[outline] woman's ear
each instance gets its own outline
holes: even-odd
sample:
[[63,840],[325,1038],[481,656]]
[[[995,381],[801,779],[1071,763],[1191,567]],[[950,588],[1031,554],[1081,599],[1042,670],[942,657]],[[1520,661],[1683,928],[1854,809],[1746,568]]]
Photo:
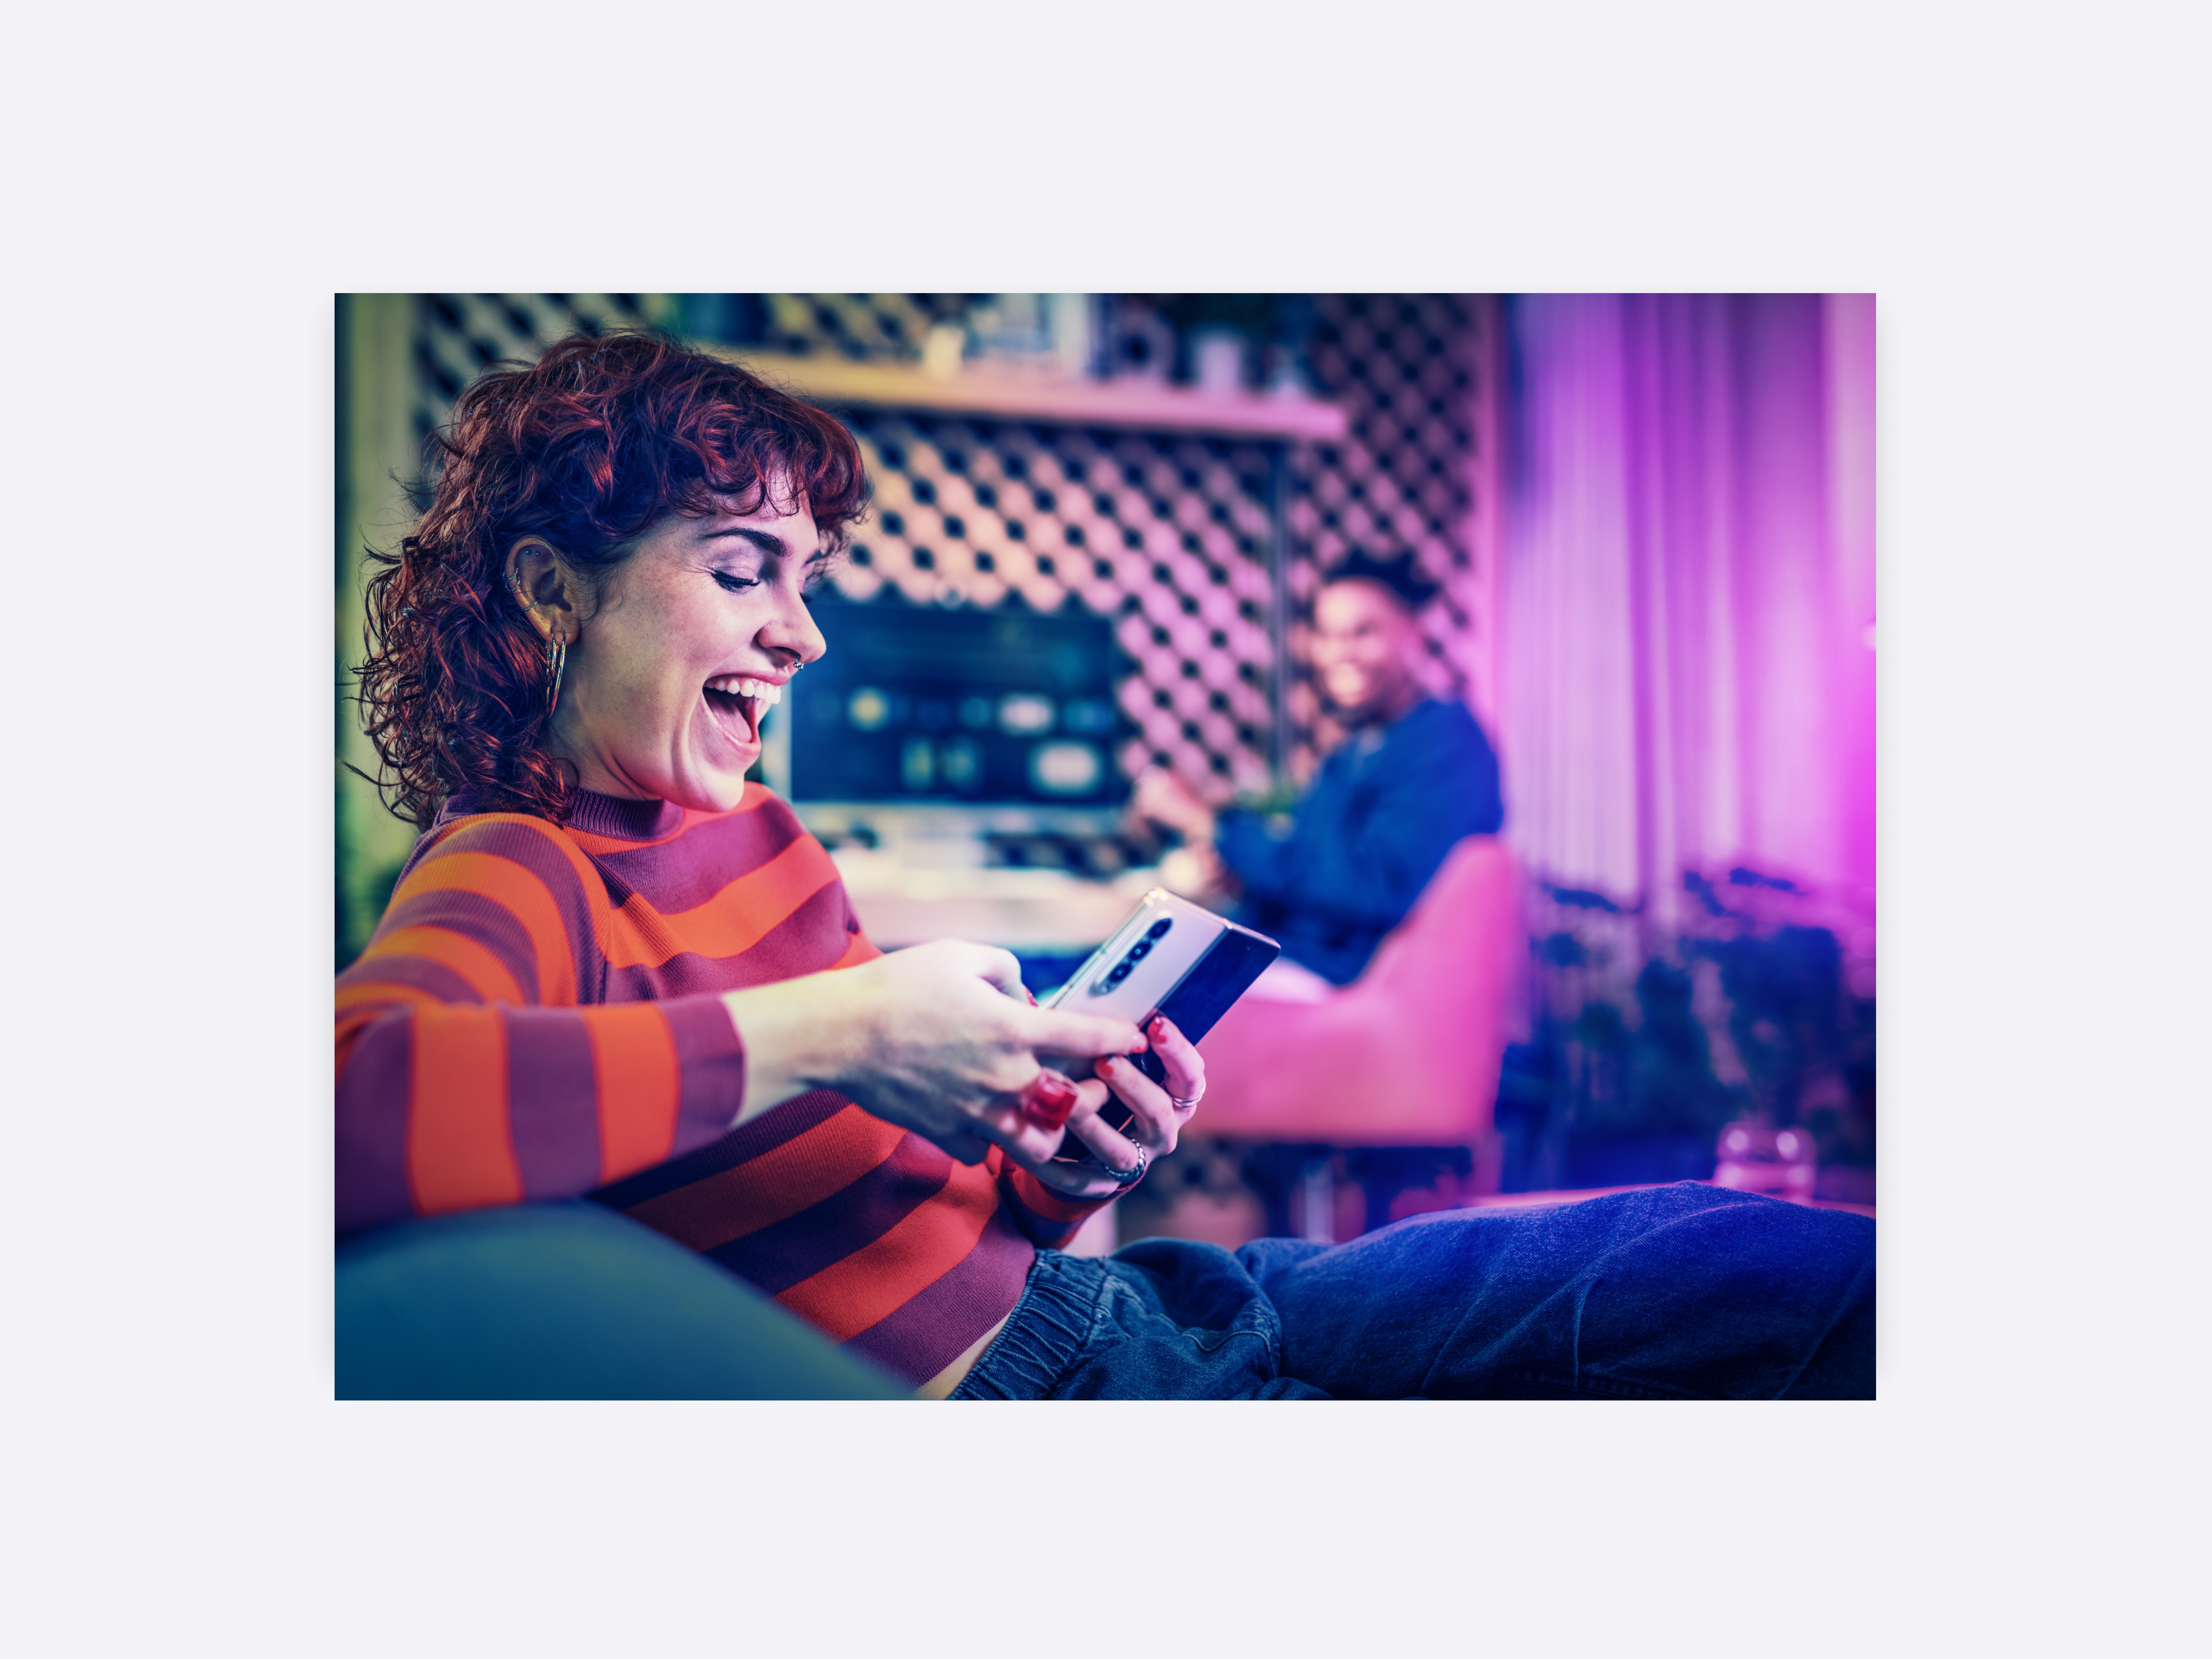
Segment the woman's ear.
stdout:
[[507,563],[508,586],[516,600],[545,638],[573,645],[580,633],[580,619],[570,579],[556,550],[541,538],[532,536],[518,539],[511,547]]

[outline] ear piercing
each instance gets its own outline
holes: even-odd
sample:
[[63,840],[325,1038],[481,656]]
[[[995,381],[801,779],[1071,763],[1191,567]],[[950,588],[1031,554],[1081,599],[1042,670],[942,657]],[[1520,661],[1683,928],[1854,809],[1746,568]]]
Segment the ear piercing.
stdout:
[[566,641],[563,635],[556,631],[549,635],[547,651],[548,686],[545,717],[550,721],[557,708],[562,674],[565,667]]

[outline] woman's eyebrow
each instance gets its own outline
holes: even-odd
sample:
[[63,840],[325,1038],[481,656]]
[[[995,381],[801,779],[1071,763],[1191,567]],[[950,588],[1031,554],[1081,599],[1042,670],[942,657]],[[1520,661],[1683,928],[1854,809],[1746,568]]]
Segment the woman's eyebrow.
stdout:
[[708,532],[702,539],[708,540],[727,538],[740,538],[750,543],[769,556],[784,559],[790,556],[790,548],[784,539],[773,532],[754,527],[733,527]]
[[[767,555],[781,559],[793,557],[793,550],[788,542],[774,532],[753,527],[732,527],[708,532],[702,539],[708,540],[726,538],[738,538],[749,541]],[[811,565],[821,563],[834,556],[834,550],[818,544],[806,557],[805,562]]]

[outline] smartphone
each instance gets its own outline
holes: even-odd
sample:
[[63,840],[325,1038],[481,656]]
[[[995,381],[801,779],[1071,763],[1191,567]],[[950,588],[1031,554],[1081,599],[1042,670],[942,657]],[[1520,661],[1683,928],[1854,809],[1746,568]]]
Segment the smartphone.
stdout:
[[[1143,1029],[1155,1014],[1164,1015],[1195,1044],[1280,952],[1278,942],[1157,887],[1146,894],[1128,917],[1045,1006],[1126,1019]],[[1133,1063],[1156,1083],[1164,1083],[1164,1066],[1150,1051],[1134,1057]],[[1056,1068],[1075,1078],[1092,1073],[1089,1059],[1069,1059]]]

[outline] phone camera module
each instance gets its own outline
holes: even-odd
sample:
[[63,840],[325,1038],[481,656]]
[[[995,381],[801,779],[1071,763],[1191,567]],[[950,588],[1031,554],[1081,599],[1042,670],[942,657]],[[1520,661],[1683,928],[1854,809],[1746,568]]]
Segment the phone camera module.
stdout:
[[1172,927],[1174,924],[1172,919],[1163,919],[1152,924],[1146,935],[1147,940],[1155,941],[1164,937]]
[[1152,948],[1152,941],[1149,938],[1139,941],[1129,951],[1126,962],[1132,963],[1139,960],[1149,954]]

